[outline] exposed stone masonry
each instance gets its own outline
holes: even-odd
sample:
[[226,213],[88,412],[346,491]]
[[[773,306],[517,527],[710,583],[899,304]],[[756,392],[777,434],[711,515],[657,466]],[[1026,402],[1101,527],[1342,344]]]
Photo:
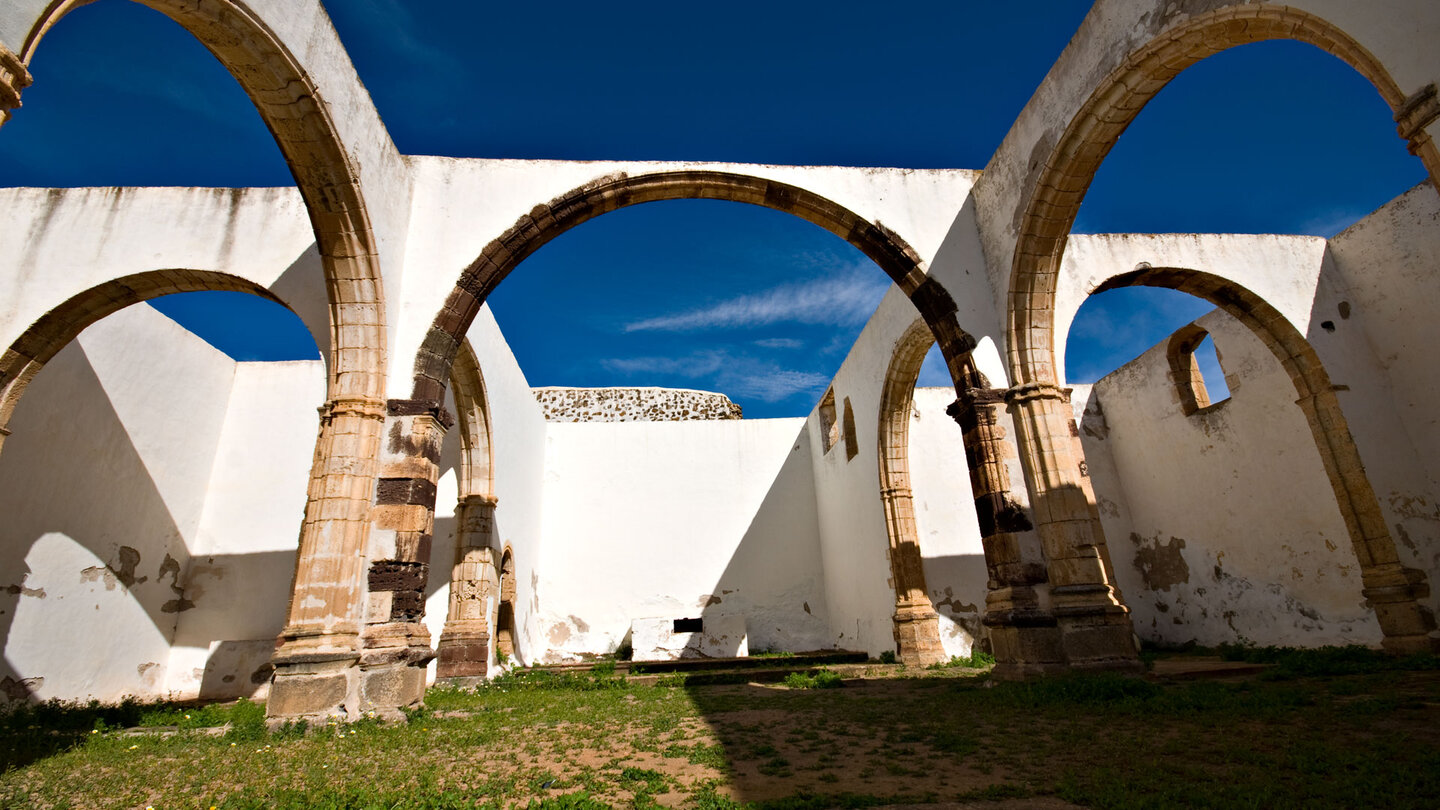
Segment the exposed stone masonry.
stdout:
[[626,388],[622,387],[596,388],[541,387],[532,389],[548,422],[630,422],[653,421],[732,420],[742,419],[742,409],[724,394],[696,390],[649,387]]

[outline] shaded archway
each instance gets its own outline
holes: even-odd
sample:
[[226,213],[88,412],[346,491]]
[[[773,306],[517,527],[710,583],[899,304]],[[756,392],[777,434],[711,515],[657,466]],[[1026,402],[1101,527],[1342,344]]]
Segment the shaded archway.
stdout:
[[889,556],[896,601],[895,628],[898,658],[908,666],[926,666],[944,661],[946,657],[939,636],[939,619],[928,596],[918,535],[909,468],[909,430],[914,391],[925,356],[933,344],[933,337],[923,321],[916,321],[900,336],[886,374],[880,407],[878,452],[880,488],[889,544]]
[[461,435],[461,465],[458,473],[459,501],[456,507],[455,556],[450,578],[446,621],[437,646],[437,678],[461,683],[486,677],[490,666],[492,633],[491,616],[497,612],[501,596],[501,573],[494,522],[495,506],[490,414],[483,377],[469,341],[462,342],[452,367],[451,384]]
[[[1007,299],[1007,357],[1015,386],[1006,394],[1016,418],[1021,455],[1048,560],[1048,568],[1068,645],[1097,661],[1133,656],[1129,621],[1105,570],[1106,551],[1070,409],[1068,389],[1061,388],[1053,347],[1056,286],[1065,244],[1086,191],[1104,158],[1136,115],[1171,79],[1195,62],[1231,47],[1264,40],[1286,38],[1307,42],[1343,60],[1368,79],[1394,111],[1401,133],[1440,189],[1440,154],[1423,128],[1439,113],[1433,84],[1407,97],[1375,56],[1340,29],[1317,16],[1288,7],[1246,5],[1202,14],[1157,36],[1126,58],[1089,96],[1043,161],[1019,223]],[[1367,588],[1385,588],[1410,594],[1393,598],[1414,606],[1413,584],[1398,569],[1367,581]],[[1413,632],[1394,627],[1395,638],[1414,638]]]
[[[1205,272],[1181,268],[1142,268],[1109,278],[1096,289],[1096,293],[1128,286],[1166,287],[1190,294],[1215,304],[1253,332],[1277,358],[1294,384],[1298,404],[1306,418],[1362,572],[1363,594],[1375,612],[1384,636],[1383,645],[1394,652],[1429,648],[1428,631],[1435,629],[1432,615],[1416,599],[1429,591],[1424,572],[1403,567],[1336,395],[1336,390],[1312,345],[1289,320],[1259,296],[1236,283]],[[1172,360],[1189,342],[1192,347],[1205,333],[1196,326],[1180,332],[1169,349]]]

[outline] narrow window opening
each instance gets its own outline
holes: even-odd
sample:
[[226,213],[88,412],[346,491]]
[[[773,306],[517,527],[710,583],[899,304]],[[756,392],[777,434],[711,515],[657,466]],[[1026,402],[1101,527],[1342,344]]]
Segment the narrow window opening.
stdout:
[[828,454],[830,450],[839,440],[835,400],[833,389],[829,389],[824,395],[818,408],[820,423],[823,452]]
[[1172,335],[1167,352],[1172,370],[1172,376],[1183,413],[1189,415],[1222,403],[1231,397],[1225,380],[1219,352],[1207,331],[1195,324],[1190,324]]
[[684,633],[703,632],[703,618],[684,618],[673,620],[673,633]]
[[843,432],[845,444],[847,462],[855,457],[859,451],[854,414],[849,397],[845,397],[843,412]]
[[1209,397],[1211,405],[1216,405],[1229,399],[1231,395],[1226,381],[1219,352],[1211,336],[1207,334],[1194,351],[1195,366]]

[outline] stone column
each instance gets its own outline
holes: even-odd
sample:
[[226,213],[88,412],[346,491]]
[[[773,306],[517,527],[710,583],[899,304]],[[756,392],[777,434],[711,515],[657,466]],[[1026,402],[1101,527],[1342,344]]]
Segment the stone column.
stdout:
[[926,591],[922,556],[918,545],[912,493],[909,487],[896,487],[882,493],[891,542],[889,553],[896,601],[896,611],[892,618],[898,658],[905,666],[922,667],[948,660],[940,638],[938,615]]
[[321,408],[321,426],[313,464],[287,622],[278,639],[267,709],[271,717],[326,717],[338,714],[351,718],[359,717],[359,684],[358,671],[364,573],[364,561],[385,410],[382,402],[363,399],[342,399],[329,402]]
[[1051,601],[1067,666],[1072,669],[1137,671],[1141,670],[1127,608],[1120,602],[1107,577],[1105,539],[1085,477],[1087,473],[1069,400],[1070,391],[1048,383],[1031,383],[1011,388],[1004,396],[1014,421],[1037,529],[1045,553]]
[[983,622],[989,630],[993,654],[996,658],[995,677],[1006,679],[1019,679],[1061,669],[1065,664],[1055,617],[1048,607],[1048,583],[1044,561],[1025,551],[1021,535],[1034,529],[1022,505],[1013,497],[1006,461],[1005,429],[999,424],[1004,392],[1000,389],[968,388],[946,411],[962,428],[989,581]]
[[4,44],[0,42],[0,126],[8,121],[12,110],[21,107],[21,91],[32,83],[32,77],[22,60]]
[[497,500],[491,495],[471,495],[462,499],[457,510],[456,554],[450,582],[448,614],[438,645],[437,678],[461,685],[470,685],[487,677],[492,633],[490,618],[497,610],[500,598],[499,554],[494,531],[494,516]]
[[423,701],[427,663],[434,657],[429,632],[423,622],[441,448],[444,436],[454,420],[436,400],[390,400],[368,548],[367,596],[360,648],[360,710],[389,714]]

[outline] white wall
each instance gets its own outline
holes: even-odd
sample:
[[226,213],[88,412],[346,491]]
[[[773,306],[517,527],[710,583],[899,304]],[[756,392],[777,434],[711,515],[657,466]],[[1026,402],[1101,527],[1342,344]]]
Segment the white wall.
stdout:
[[0,550],[7,593],[0,593],[0,618],[5,634],[5,678],[38,679],[31,691],[38,697],[117,699],[126,694],[156,694],[164,688],[170,643],[179,611],[184,571],[201,525],[208,482],[231,391],[234,363],[149,306],[133,306],[93,325],[38,374],[16,410],[0,461]]
[[[1440,298],[1440,228],[1440,196],[1431,184],[1424,182],[1330,240],[1330,255],[1345,284],[1346,317],[1337,301],[1319,320],[1330,320],[1338,336],[1358,330],[1373,350],[1372,371],[1379,370],[1394,412],[1352,427],[1360,442],[1377,421],[1402,430],[1394,440],[1414,464],[1373,481],[1401,553],[1412,557],[1407,562],[1430,572],[1433,594],[1440,571],[1440,452],[1440,414],[1434,404],[1440,400],[1440,368],[1431,353],[1440,342],[1440,325],[1432,315],[1433,303]],[[1365,456],[1371,474],[1386,473],[1398,454],[1392,450]]]
[[1295,388],[1274,355],[1243,325],[1218,310],[1196,321],[1213,336],[1232,398],[1188,417],[1181,411],[1163,343],[1095,384],[1085,406],[1086,390],[1077,391],[1077,409],[1083,408],[1082,437],[1118,582],[1142,639],[1172,644],[1242,642],[1266,645],[1379,644],[1380,628],[1361,596],[1360,568],[1305,416],[1294,402]]
[[[895,599],[888,557],[889,542],[880,492],[878,452],[879,413],[885,377],[900,338],[918,318],[915,308],[898,288],[892,287],[855,343],[832,382],[838,415],[848,397],[856,420],[857,454],[849,460],[842,443],[826,454],[821,443],[818,411],[809,416],[827,600],[830,609],[832,638],[837,646],[876,654],[894,650],[893,621]],[[942,642],[950,655],[968,654],[984,605],[984,565],[979,553],[979,536],[961,429],[943,410],[955,399],[951,389],[921,389],[916,400],[921,416],[911,424],[912,481],[927,587],[942,619]],[[994,382],[1005,379],[993,342],[984,339],[974,353],[978,367]]]
[[319,426],[317,409],[325,398],[325,368],[319,360],[308,361],[235,363],[233,387],[210,478],[204,512],[185,576],[185,599],[193,605],[179,615],[166,690],[175,694],[212,697],[255,696],[268,690],[269,659],[286,617],[315,441]]
[[802,419],[550,424],[547,437],[545,547],[540,575],[541,623],[550,660],[563,660],[579,653],[614,651],[637,619],[745,616],[750,649],[804,651],[830,647],[808,440]]
[[914,395],[909,443],[912,495],[928,593],[940,617],[941,640],[949,656],[968,655],[975,643],[985,636],[981,621],[984,613],[988,579],[961,428],[945,410],[956,398],[952,388],[916,388]]

